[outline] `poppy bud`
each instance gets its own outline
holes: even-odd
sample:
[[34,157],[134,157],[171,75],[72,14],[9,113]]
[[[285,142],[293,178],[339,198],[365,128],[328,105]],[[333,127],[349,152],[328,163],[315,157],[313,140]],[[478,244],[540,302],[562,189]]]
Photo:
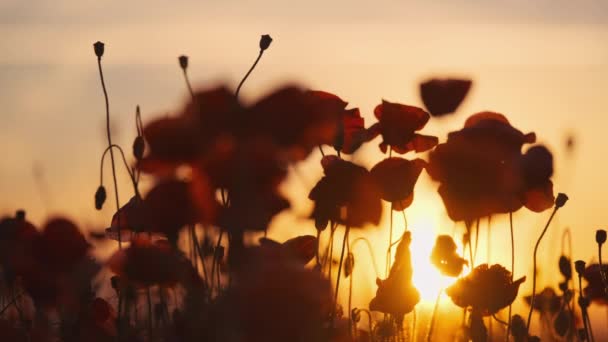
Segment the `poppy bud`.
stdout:
[[526,323],[523,318],[519,315],[513,315],[511,321],[511,334],[515,339],[516,340],[522,340],[527,334]]
[[560,208],[563,207],[568,200],[569,199],[567,195],[563,193],[559,193],[555,201],[555,206],[556,208]]
[[188,56],[184,55],[182,55],[178,57],[179,63],[181,68],[185,70],[188,66]]
[[581,260],[577,260],[576,262],[575,260],[575,269],[579,276],[582,276],[585,270],[586,263],[585,262]]
[[584,309],[588,308],[590,303],[590,300],[588,298],[584,297],[579,297],[578,299],[578,303],[581,308]]
[[595,238],[597,243],[600,245],[606,242],[607,237],[607,233],[606,231],[602,229],[598,229],[597,231],[596,229],[596,234]]
[[570,259],[563,255],[561,255],[559,261],[559,268],[562,275],[568,280],[572,278],[572,268],[571,264]]
[[21,221],[25,220],[25,216],[26,214],[24,210],[22,209],[16,211],[16,216],[15,214],[16,219]]
[[111,286],[114,290],[118,292],[119,290],[119,283],[120,279],[119,276],[115,276],[117,275],[113,276],[112,276],[110,280],[111,282]]
[[100,185],[97,190],[95,194],[95,206],[97,210],[101,210],[106,199],[106,191],[104,186],[102,185]]
[[353,308],[351,311],[351,318],[354,323],[358,323],[360,320],[361,316],[360,312],[362,311],[356,308]]
[[344,274],[345,278],[347,278],[352,274],[354,267],[355,262],[354,255],[354,254],[349,252],[346,258],[344,266]]
[[272,41],[272,39],[270,35],[266,34],[267,35],[262,35],[259,43],[260,49],[263,51],[269,48],[270,45]]
[[97,41],[97,42],[93,44],[94,48],[95,55],[100,59],[103,56],[104,52],[104,43]]
[[144,152],[145,148],[145,144],[144,139],[142,136],[137,136],[134,141],[133,144],[133,154],[137,160],[138,160],[142,159]]

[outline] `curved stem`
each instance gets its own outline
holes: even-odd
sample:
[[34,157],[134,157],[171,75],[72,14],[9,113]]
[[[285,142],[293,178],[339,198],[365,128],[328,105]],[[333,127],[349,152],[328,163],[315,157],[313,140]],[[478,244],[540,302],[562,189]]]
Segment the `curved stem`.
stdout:
[[[106,130],[108,143],[108,147],[112,146],[111,134],[110,125],[110,121],[109,100],[105,84],[101,62],[101,57],[98,57],[98,67],[102,89],[104,94],[105,105],[106,111]],[[120,204],[118,188],[113,150],[110,148],[111,163],[114,186],[116,209],[118,212],[120,209]],[[120,224],[118,224],[118,241],[119,249],[122,249],[122,245],[121,230]]]
[[239,84],[235,93],[235,98],[239,99],[238,98],[240,91],[241,88],[244,83],[256,66],[261,58],[263,54],[264,50],[261,49],[255,61],[244,77]]
[[502,325],[509,327],[507,326],[510,324],[500,319],[495,315],[497,314],[493,314],[492,317],[492,318]]
[[552,211],[551,215],[544,228],[536,243],[534,250],[533,257],[533,285],[531,298],[530,305],[530,310],[528,316],[526,328],[527,333],[529,333],[531,318],[534,306],[536,294],[537,265],[537,254],[539,245],[547,230],[554,216],[558,209],[556,205]]
[[378,270],[377,262],[376,261],[375,254],[373,253],[373,249],[369,240],[364,237],[358,237],[351,242],[350,247],[353,251],[358,241],[364,241],[366,245],[370,255],[372,259],[372,263],[377,279],[380,275],[380,274]]
[[[513,281],[514,277],[514,257],[515,259],[514,250],[514,239],[513,216],[513,212],[509,212],[510,233],[511,245],[511,281]],[[506,342],[508,342],[510,332],[511,324],[512,318],[511,320],[512,312],[512,304],[510,304],[508,310],[508,320],[506,332]]]
[[[341,275],[342,266],[343,266],[344,255],[347,239],[348,241],[349,230],[350,232],[350,226],[347,224],[345,227],[345,231],[342,244],[340,260],[338,267],[338,271],[337,275],[336,286],[334,297],[334,308],[332,314],[332,327],[333,327],[335,319],[335,306],[337,305]],[[348,222],[348,217],[347,220]]]

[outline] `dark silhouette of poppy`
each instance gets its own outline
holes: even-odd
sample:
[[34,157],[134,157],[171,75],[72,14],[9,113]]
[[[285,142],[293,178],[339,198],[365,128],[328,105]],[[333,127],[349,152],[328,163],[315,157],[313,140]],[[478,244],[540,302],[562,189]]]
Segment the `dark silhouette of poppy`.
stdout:
[[75,333],[80,341],[108,341],[115,340],[117,335],[116,318],[116,313],[109,303],[103,299],[98,297],[94,299],[82,310],[74,328]]
[[107,238],[118,241],[118,233],[120,230],[121,236],[120,241],[125,242],[129,241],[134,233],[145,231],[146,224],[145,219],[145,214],[143,206],[143,200],[135,196],[134,196],[115,213],[112,217],[110,227],[105,229],[105,234]]
[[332,306],[332,295],[330,283],[318,272],[304,268],[301,262],[295,262],[290,258],[278,258],[272,253],[255,253],[256,257],[249,258],[244,267],[239,268],[238,281],[227,293],[226,298],[234,313],[230,318],[234,324],[230,329],[237,327],[246,341],[301,341],[316,340],[323,332],[324,326]]
[[266,252],[279,258],[288,258],[305,265],[315,257],[318,246],[318,241],[316,237],[309,235],[303,235],[288,240],[282,243],[266,238],[261,238],[260,241],[261,248]]
[[20,342],[24,342],[29,341],[28,335],[24,329],[19,329],[15,323],[7,319],[0,319],[0,340],[5,341]]
[[446,289],[446,293],[452,300],[455,305],[464,308],[470,308],[484,316],[492,315],[511,304],[515,300],[520,285],[525,281],[526,277],[523,277],[515,281],[511,280],[511,273],[500,265],[496,264],[489,267],[486,263],[474,268],[471,273],[464,277],[459,279],[455,284]]
[[411,254],[409,248],[411,241],[411,235],[409,231],[406,231],[403,236],[396,249],[395,260],[390,270],[388,278],[384,280],[377,279],[376,281],[378,288],[375,296],[371,301],[369,306],[370,310],[377,311],[393,315],[399,323],[403,320],[403,316],[412,311],[420,299],[419,293],[413,285],[412,280],[413,270],[411,262]]
[[420,86],[420,94],[423,102],[426,108],[432,116],[440,117],[455,112],[462,102],[468,93],[472,85],[472,81],[467,79],[456,79],[449,78],[445,79],[430,79],[421,83]]
[[[562,297],[557,294],[554,289],[550,287],[546,287],[539,293],[535,296],[534,305],[533,309],[542,313],[549,313],[554,314],[560,311],[562,303]],[[532,296],[525,296],[524,299],[527,304],[530,305]]]
[[57,218],[49,221],[45,224],[41,233],[36,241],[35,257],[48,268],[55,272],[67,272],[73,269],[87,254],[90,247],[84,236],[73,222],[63,218]]
[[370,170],[371,175],[379,186],[381,193],[383,199],[392,203],[392,209],[400,211],[408,207],[413,202],[414,192],[414,187],[422,170],[426,167],[426,162],[421,159],[416,159],[411,161],[403,158],[391,157],[381,161]]
[[297,160],[304,159],[316,146],[325,144],[333,145],[337,131],[339,119],[346,104],[336,96],[328,93],[322,93],[317,91],[309,92],[294,86],[285,86],[273,92],[252,105],[248,110],[246,117],[249,126],[248,133],[252,135],[259,135],[270,138],[275,144],[287,152],[290,159]]
[[370,132],[364,127],[364,118],[362,117],[358,108],[351,109],[345,110],[342,113],[342,119],[338,126],[338,130],[334,145],[335,150],[347,154],[352,154],[357,151],[362,144],[370,140],[371,140]]
[[535,138],[533,133],[525,134],[512,127],[503,115],[490,112],[482,112],[472,116],[467,120],[463,129],[449,133],[447,142],[439,145],[431,153],[427,170],[430,176],[441,183],[438,190],[451,219],[455,221],[463,220],[468,221],[494,214],[516,211],[524,205],[534,211],[541,211],[553,206],[552,184],[549,178],[553,171],[551,153],[545,148],[537,145],[522,155],[521,149],[524,144],[534,142]]
[[583,273],[583,278],[587,281],[587,285],[584,289],[584,293],[586,298],[587,298],[592,302],[603,305],[608,305],[608,297],[602,278],[602,271],[604,275],[608,274],[608,265],[604,265],[600,268],[600,264],[591,264],[586,267]]
[[422,135],[415,132],[423,129],[430,117],[428,113],[422,109],[417,107],[384,101],[374,109],[374,113],[378,121],[369,128],[370,138],[381,135],[383,139],[379,146],[382,152],[386,152],[389,146],[394,151],[401,154],[406,153],[410,151],[421,152],[427,151],[437,145],[438,141],[437,137]]
[[108,265],[111,271],[118,275],[122,280],[130,282],[134,285],[143,287],[152,285],[173,286],[185,277],[188,273],[189,262],[180,256],[170,245],[166,240],[162,240],[152,241],[147,238],[140,236],[132,240],[130,247],[116,251],[108,261]]
[[452,277],[457,277],[462,271],[464,265],[468,265],[468,262],[456,253],[457,247],[452,238],[448,235],[438,235],[431,254],[431,261],[435,267],[439,269],[442,274]]
[[322,161],[325,175],[311,190],[309,197],[315,204],[312,216],[315,220],[317,229],[324,230],[329,221],[347,225],[351,227],[361,227],[367,223],[379,224],[382,208],[380,191],[373,178],[365,168],[333,156],[326,156]]

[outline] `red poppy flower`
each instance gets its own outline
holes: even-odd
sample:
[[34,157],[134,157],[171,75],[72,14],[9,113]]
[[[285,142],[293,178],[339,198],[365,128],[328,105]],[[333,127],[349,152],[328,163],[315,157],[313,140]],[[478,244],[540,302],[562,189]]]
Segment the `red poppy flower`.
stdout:
[[131,240],[132,235],[136,232],[142,232],[146,230],[145,214],[143,206],[143,200],[135,196],[134,196],[113,215],[110,226],[104,230],[107,238],[118,241],[118,232],[120,231],[122,242],[127,242]]
[[226,295],[227,301],[237,314],[230,319],[236,319],[235,326],[242,328],[240,332],[244,341],[309,341],[316,340],[323,330],[333,304],[331,286],[328,280],[322,277],[321,273],[302,267],[299,262],[294,262],[289,258],[277,258],[270,255],[266,257],[249,259],[246,265],[239,269],[238,280]]
[[521,152],[522,146],[526,143],[534,142],[535,138],[533,133],[525,134],[512,127],[504,116],[498,113],[484,112],[472,116],[467,120],[463,129],[449,134],[447,142],[437,146],[430,156],[428,170],[430,176],[441,183],[439,191],[451,220],[470,220],[498,213],[505,213],[515,211],[525,205],[532,210],[539,211],[552,206],[546,202],[553,199],[550,178],[552,171],[552,155],[543,147],[535,147],[523,156]]
[[388,145],[397,153],[403,154],[410,151],[421,152],[426,151],[434,147],[438,142],[437,137],[422,135],[415,133],[423,128],[431,116],[421,108],[384,101],[374,109],[374,114],[379,121],[369,128],[371,139],[379,134],[382,135],[383,141],[379,146],[382,152],[386,152]]
[[275,91],[260,100],[248,109],[246,116],[250,126],[248,130],[250,135],[259,135],[270,138],[275,144],[289,152],[290,158],[297,160],[305,158],[315,146],[326,144],[333,144],[338,126],[338,121],[346,103],[333,94],[315,91],[308,92],[294,86],[286,86]]
[[414,193],[414,187],[420,174],[427,164],[423,159],[416,159],[412,161],[401,158],[393,157],[385,159],[374,166],[370,171],[371,175],[379,186],[381,193],[383,199],[392,203],[393,210],[403,210],[412,204]]
[[[554,314],[560,311],[562,307],[562,297],[557,295],[556,291],[550,287],[545,287],[541,292],[536,294],[534,302],[534,307],[533,309],[542,313],[549,313]],[[531,302],[531,295],[523,297],[525,301],[529,306]]]
[[165,286],[172,286],[182,279],[187,272],[188,262],[177,254],[172,248],[166,240],[160,240],[153,242],[146,238],[140,237],[135,238],[129,247],[118,251],[109,259],[108,264],[111,270],[123,279],[132,283],[138,286],[148,286],[158,284]]
[[39,261],[52,271],[59,272],[67,272],[71,270],[86,256],[90,246],[83,235],[75,224],[66,219],[60,218],[50,220],[46,223],[39,237],[36,242],[36,249],[35,254]]
[[371,301],[369,306],[370,310],[391,314],[400,322],[404,315],[412,311],[419,301],[420,297],[418,291],[413,285],[412,280],[413,270],[411,262],[411,254],[409,248],[411,241],[411,233],[406,231],[403,236],[396,249],[395,260],[390,270],[388,278],[384,280],[376,279],[378,287],[375,297]]
[[309,235],[304,235],[293,238],[281,243],[275,241],[267,238],[260,238],[260,246],[263,252],[273,257],[290,259],[302,264],[305,265],[315,257],[318,246],[318,242],[316,237]]
[[439,235],[437,238],[431,254],[431,261],[435,267],[439,269],[442,274],[452,277],[457,277],[463,271],[463,266],[469,264],[466,260],[456,253],[457,247],[452,238],[448,235]]
[[83,310],[74,328],[75,332],[78,336],[79,340],[85,341],[109,341],[116,338],[117,333],[116,320],[116,313],[108,302],[101,298],[97,297]]
[[471,307],[474,311],[479,313],[484,316],[492,315],[511,304],[515,300],[520,285],[525,281],[526,276],[514,281],[511,280],[511,273],[500,265],[496,264],[490,267],[486,264],[481,264],[465,277],[461,278],[453,285],[446,289],[446,293],[452,300],[454,304],[462,308],[467,308]]
[[587,281],[587,285],[584,289],[585,297],[586,297],[593,302],[603,305],[608,305],[608,295],[606,295],[606,290],[602,279],[602,275],[600,270],[603,270],[604,276],[608,275],[608,265],[603,264],[601,269],[599,264],[593,264],[588,266],[587,266],[583,274],[584,279]]
[[420,84],[420,95],[425,106],[432,116],[441,116],[455,112],[466,96],[470,89],[472,84],[472,80],[458,79],[430,79]]
[[367,223],[379,224],[382,208],[380,191],[370,173],[364,168],[333,156],[323,158],[322,163],[324,167],[325,176],[316,184],[309,194],[309,198],[315,202],[315,206],[312,215],[315,220],[317,229],[325,229],[329,221],[345,224],[351,227],[361,227]]

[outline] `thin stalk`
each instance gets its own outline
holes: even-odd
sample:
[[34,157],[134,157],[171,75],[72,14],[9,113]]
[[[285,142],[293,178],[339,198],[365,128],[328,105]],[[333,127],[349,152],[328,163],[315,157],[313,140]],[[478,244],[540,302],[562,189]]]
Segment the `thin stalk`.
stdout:
[[429,342],[432,340],[432,336],[435,324],[437,314],[441,296],[443,289],[441,288],[436,299],[431,318],[429,325],[427,337],[426,341]]
[[[97,61],[101,84],[104,95],[105,104],[106,112],[106,126],[108,145],[110,147],[112,146],[110,123],[110,119],[109,100],[105,83],[103,73],[101,62],[101,57],[98,57]],[[112,172],[114,185],[115,199],[117,213],[120,209],[120,204],[118,188],[113,150],[110,148],[110,152]],[[121,230],[120,224],[118,224],[118,243],[119,249],[122,249],[122,245]],[[118,220],[120,220],[120,215],[118,215]]]
[[[338,267],[338,271],[337,275],[336,286],[334,297],[334,303],[332,315],[332,326],[333,328],[335,317],[335,306],[336,306],[338,302],[338,298],[339,288],[341,276],[342,266],[343,266],[344,254],[346,247],[346,242],[347,242],[350,229],[350,225],[349,227],[348,223],[345,227],[345,231],[343,239],[341,251],[340,260]],[[348,217],[347,220],[348,222]]]
[[598,249],[599,265],[600,269],[599,272],[601,276],[601,278],[605,294],[608,294],[608,283],[606,277],[606,275],[603,268],[602,257],[602,244],[598,244]]
[[[217,242],[215,249],[214,248],[212,263],[210,289],[211,293],[213,291],[214,283],[215,272],[217,261],[217,251],[221,243],[224,231],[223,229],[220,229],[220,233]],[[219,287],[218,289],[218,294],[219,292]],[[219,269],[218,272],[219,274]]]
[[390,213],[389,238],[387,252],[386,256],[385,277],[389,277],[388,276],[390,270],[391,252],[392,245],[393,231],[393,215],[392,204],[391,206]]
[[244,83],[256,66],[261,58],[263,54],[264,50],[262,49],[261,48],[259,54],[257,57],[255,61],[246,74],[239,84],[235,93],[235,98],[239,99],[238,98],[240,91],[241,88]]
[[193,100],[194,98],[194,94],[189,78],[186,68],[182,68],[184,79],[187,86],[189,92],[192,98]]
[[[514,250],[514,239],[513,216],[513,212],[509,212],[510,233],[511,245],[511,281],[513,281],[514,277],[514,257],[515,259]],[[508,320],[505,340],[508,342],[509,338],[510,331],[512,319],[511,317],[512,315],[512,304],[510,304],[508,310]]]
[[533,285],[531,299],[530,304],[530,308],[527,321],[526,330],[528,334],[529,332],[531,322],[531,318],[534,306],[536,294],[537,265],[537,254],[539,245],[547,230],[554,216],[558,209],[556,205],[553,211],[542,232],[537,241],[534,249],[533,258]]
[[480,220],[479,217],[476,221],[475,236],[475,245],[473,254],[473,258],[476,259],[478,247],[479,237]]

